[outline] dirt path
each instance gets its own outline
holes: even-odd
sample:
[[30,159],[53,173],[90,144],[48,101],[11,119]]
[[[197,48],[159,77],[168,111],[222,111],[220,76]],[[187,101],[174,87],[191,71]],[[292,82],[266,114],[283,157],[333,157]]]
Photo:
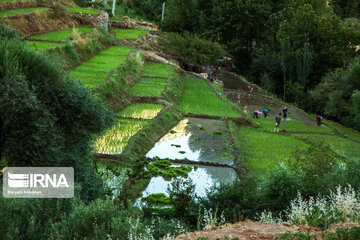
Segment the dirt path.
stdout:
[[[261,111],[265,108],[270,108],[271,112],[269,113],[269,117],[273,118],[280,113],[285,105],[282,103],[268,96],[255,92],[259,87],[253,84],[249,83],[242,77],[230,72],[226,71],[221,71],[218,75],[218,79],[224,82],[225,89],[224,90],[224,94],[232,101],[244,107],[244,112],[251,115],[255,110]],[[316,122],[312,119],[302,110],[293,107],[287,106],[290,118],[293,119],[299,120],[307,124],[316,126]]]

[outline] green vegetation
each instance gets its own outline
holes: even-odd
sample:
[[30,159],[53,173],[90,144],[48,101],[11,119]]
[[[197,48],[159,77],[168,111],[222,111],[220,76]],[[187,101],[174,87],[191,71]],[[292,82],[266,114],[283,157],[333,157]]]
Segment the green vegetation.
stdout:
[[241,113],[235,110],[229,102],[218,97],[214,92],[211,86],[208,85],[207,82],[201,79],[189,77],[185,77],[187,78],[183,78],[184,88],[184,96],[179,108],[182,112],[187,113],[201,114],[206,115],[228,117],[242,117]]
[[164,63],[146,62],[144,66],[144,70],[143,75],[146,76],[151,76],[164,77],[168,77],[169,75],[168,71],[167,70],[166,66]]
[[170,180],[173,178],[175,178],[179,175],[186,177],[187,177],[189,172],[192,170],[192,166],[188,166],[182,165],[178,167],[173,167],[169,160],[157,160],[157,161],[147,164],[146,169],[150,172],[152,176],[156,176],[160,175],[164,177],[165,179]]
[[28,44],[32,46],[36,49],[41,51],[42,50],[50,49],[51,48],[55,48],[61,45],[58,43],[45,42],[35,41],[27,41],[27,45]]
[[360,141],[360,133],[352,129],[347,128],[339,124],[329,120],[325,120],[324,118],[323,123],[331,127],[336,129],[337,130],[341,133],[350,138],[354,140]]
[[312,134],[300,134],[297,136],[301,137],[306,138],[312,142],[319,144],[322,144],[329,147],[331,150],[347,158],[352,158],[357,159],[358,162],[360,159],[360,143],[355,142],[351,140],[343,138],[339,136],[320,135]]
[[[280,130],[291,131],[295,131],[312,132],[317,133],[315,132],[326,133],[334,133],[332,127],[330,126],[319,127],[306,124],[301,121],[297,120],[283,121],[283,119],[280,126]],[[261,119],[254,119],[252,120],[259,124],[260,128],[259,127],[260,130],[269,131],[273,131],[275,126],[275,119],[267,118],[268,119],[263,118],[259,118]]]
[[70,76],[80,81],[84,86],[89,87],[93,87],[97,85],[106,80],[110,73],[110,71],[116,68],[124,61],[125,61],[131,49],[127,47],[119,46],[113,46],[103,51],[98,55],[71,71]]
[[47,33],[31,36],[30,39],[35,39],[53,41],[62,41],[64,42],[69,40],[73,35],[74,29],[79,33],[81,34],[84,33],[88,33],[92,31],[93,29],[93,27],[87,26],[78,26],[76,27],[63,30],[55,31]]
[[22,8],[18,9],[4,10],[0,11],[0,17],[4,17],[14,15],[29,13],[38,11],[47,10],[50,8],[42,7],[38,7],[36,8]]
[[165,194],[161,193],[157,194],[150,194],[149,196],[142,198],[142,202],[148,203],[146,204],[150,206],[157,205],[159,206],[164,205],[170,205],[172,202],[170,198],[165,196]]
[[127,119],[118,119],[114,127],[106,131],[106,133],[100,137],[95,141],[94,146],[95,152],[102,153],[118,154],[122,152],[128,143],[129,139],[145,126],[149,122],[145,120]]
[[157,116],[157,114],[161,111],[164,106],[159,104],[139,103],[135,103],[125,108],[125,109],[118,113],[118,116],[125,117],[137,118],[146,119],[151,119]]
[[291,161],[295,159],[296,151],[305,150],[310,146],[303,141],[299,140],[292,136],[286,136],[278,134],[261,132],[247,127],[237,127],[234,122],[230,122],[229,126],[235,142],[236,147],[241,151],[241,155],[245,165],[250,169],[249,173],[258,174],[268,173],[275,167],[281,165],[288,165]]
[[165,89],[166,83],[166,79],[160,78],[143,78],[140,82],[140,83],[135,84],[129,91],[130,95],[141,96],[161,96],[162,91]]
[[146,33],[149,31],[143,30],[125,29],[114,29],[115,35],[116,33],[116,38],[134,39],[136,39],[141,35]]
[[83,8],[67,7],[64,8],[72,12],[79,13],[93,14],[96,15],[100,14],[100,12],[96,10]]

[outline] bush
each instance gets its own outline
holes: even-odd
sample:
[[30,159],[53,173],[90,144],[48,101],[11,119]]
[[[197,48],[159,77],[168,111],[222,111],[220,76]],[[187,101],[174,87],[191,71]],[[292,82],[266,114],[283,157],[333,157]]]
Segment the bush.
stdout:
[[165,50],[170,52],[180,57],[185,63],[195,65],[213,65],[217,64],[217,59],[225,55],[225,51],[221,45],[215,42],[200,38],[198,35],[194,34],[186,33],[182,34],[174,33],[165,33],[162,37],[159,43]]

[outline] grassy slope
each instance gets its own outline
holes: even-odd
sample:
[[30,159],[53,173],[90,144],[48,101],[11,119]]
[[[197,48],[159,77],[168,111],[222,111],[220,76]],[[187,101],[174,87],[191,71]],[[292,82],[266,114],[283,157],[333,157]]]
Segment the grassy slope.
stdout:
[[184,87],[184,96],[179,108],[183,113],[190,113],[206,115],[226,117],[242,117],[242,114],[234,110],[232,106],[228,103],[217,96],[207,82],[198,78],[188,77],[183,79]]
[[133,86],[129,91],[130,95],[141,96],[161,96],[161,92],[165,89],[166,83],[166,79],[160,78],[143,78],[140,82]]
[[165,64],[161,63],[150,62],[146,62],[144,66],[144,70],[143,75],[146,76],[151,76],[164,77],[168,77],[169,75]]
[[36,8],[28,8],[14,9],[2,11],[0,11],[0,17],[10,16],[13,15],[29,13],[42,10],[48,10],[49,8],[42,7],[38,7]]
[[89,87],[93,87],[104,81],[109,75],[110,71],[118,67],[127,57],[131,49],[127,47],[119,46],[113,46],[102,52],[98,55],[74,69],[69,75],[81,81],[83,85]]
[[[56,31],[51,32],[37,35],[31,36],[30,39],[48,40],[51,41],[68,41],[70,37],[72,37],[74,29],[72,28],[70,28],[68,29]],[[87,33],[92,31],[93,29],[92,27],[84,26],[79,26],[75,27],[76,31],[81,34],[82,33]]]
[[27,45],[28,44],[32,46],[36,49],[41,51],[42,50],[53,48],[60,46],[62,44],[56,43],[47,42],[31,41],[27,41]]
[[83,8],[67,7],[64,8],[72,12],[79,13],[84,13],[96,15],[100,14],[100,12],[96,10]]
[[136,103],[129,106],[123,110],[119,113],[118,112],[118,116],[127,117],[138,118],[147,119],[151,119],[155,117],[161,110],[164,106],[159,104],[140,103]]
[[116,35],[117,38],[134,39],[136,39],[141,35],[148,32],[149,31],[144,30],[140,30],[126,29],[114,29],[114,31]]

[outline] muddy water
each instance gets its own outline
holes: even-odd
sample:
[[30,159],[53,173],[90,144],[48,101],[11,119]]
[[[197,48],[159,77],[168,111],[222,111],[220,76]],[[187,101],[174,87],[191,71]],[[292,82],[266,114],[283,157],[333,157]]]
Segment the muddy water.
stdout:
[[153,148],[147,153],[146,157],[152,158],[156,157],[174,159],[187,159],[195,161],[210,162],[215,162],[229,165],[233,165],[233,159],[234,159],[230,142],[227,137],[226,128],[224,122],[219,120],[192,118],[185,118],[167,134],[157,142]]
[[[192,180],[195,185],[195,191],[196,195],[202,197],[206,196],[206,191],[217,185],[222,184],[231,184],[236,180],[237,176],[235,171],[231,168],[215,167],[203,166],[199,166],[197,170],[193,170],[189,173],[188,178]],[[143,198],[151,194],[158,193],[163,193],[168,196],[167,190],[168,188],[174,180],[170,181],[166,181],[163,177],[159,176],[152,178],[148,186],[143,192]],[[175,166],[180,166],[178,165],[172,165]]]

